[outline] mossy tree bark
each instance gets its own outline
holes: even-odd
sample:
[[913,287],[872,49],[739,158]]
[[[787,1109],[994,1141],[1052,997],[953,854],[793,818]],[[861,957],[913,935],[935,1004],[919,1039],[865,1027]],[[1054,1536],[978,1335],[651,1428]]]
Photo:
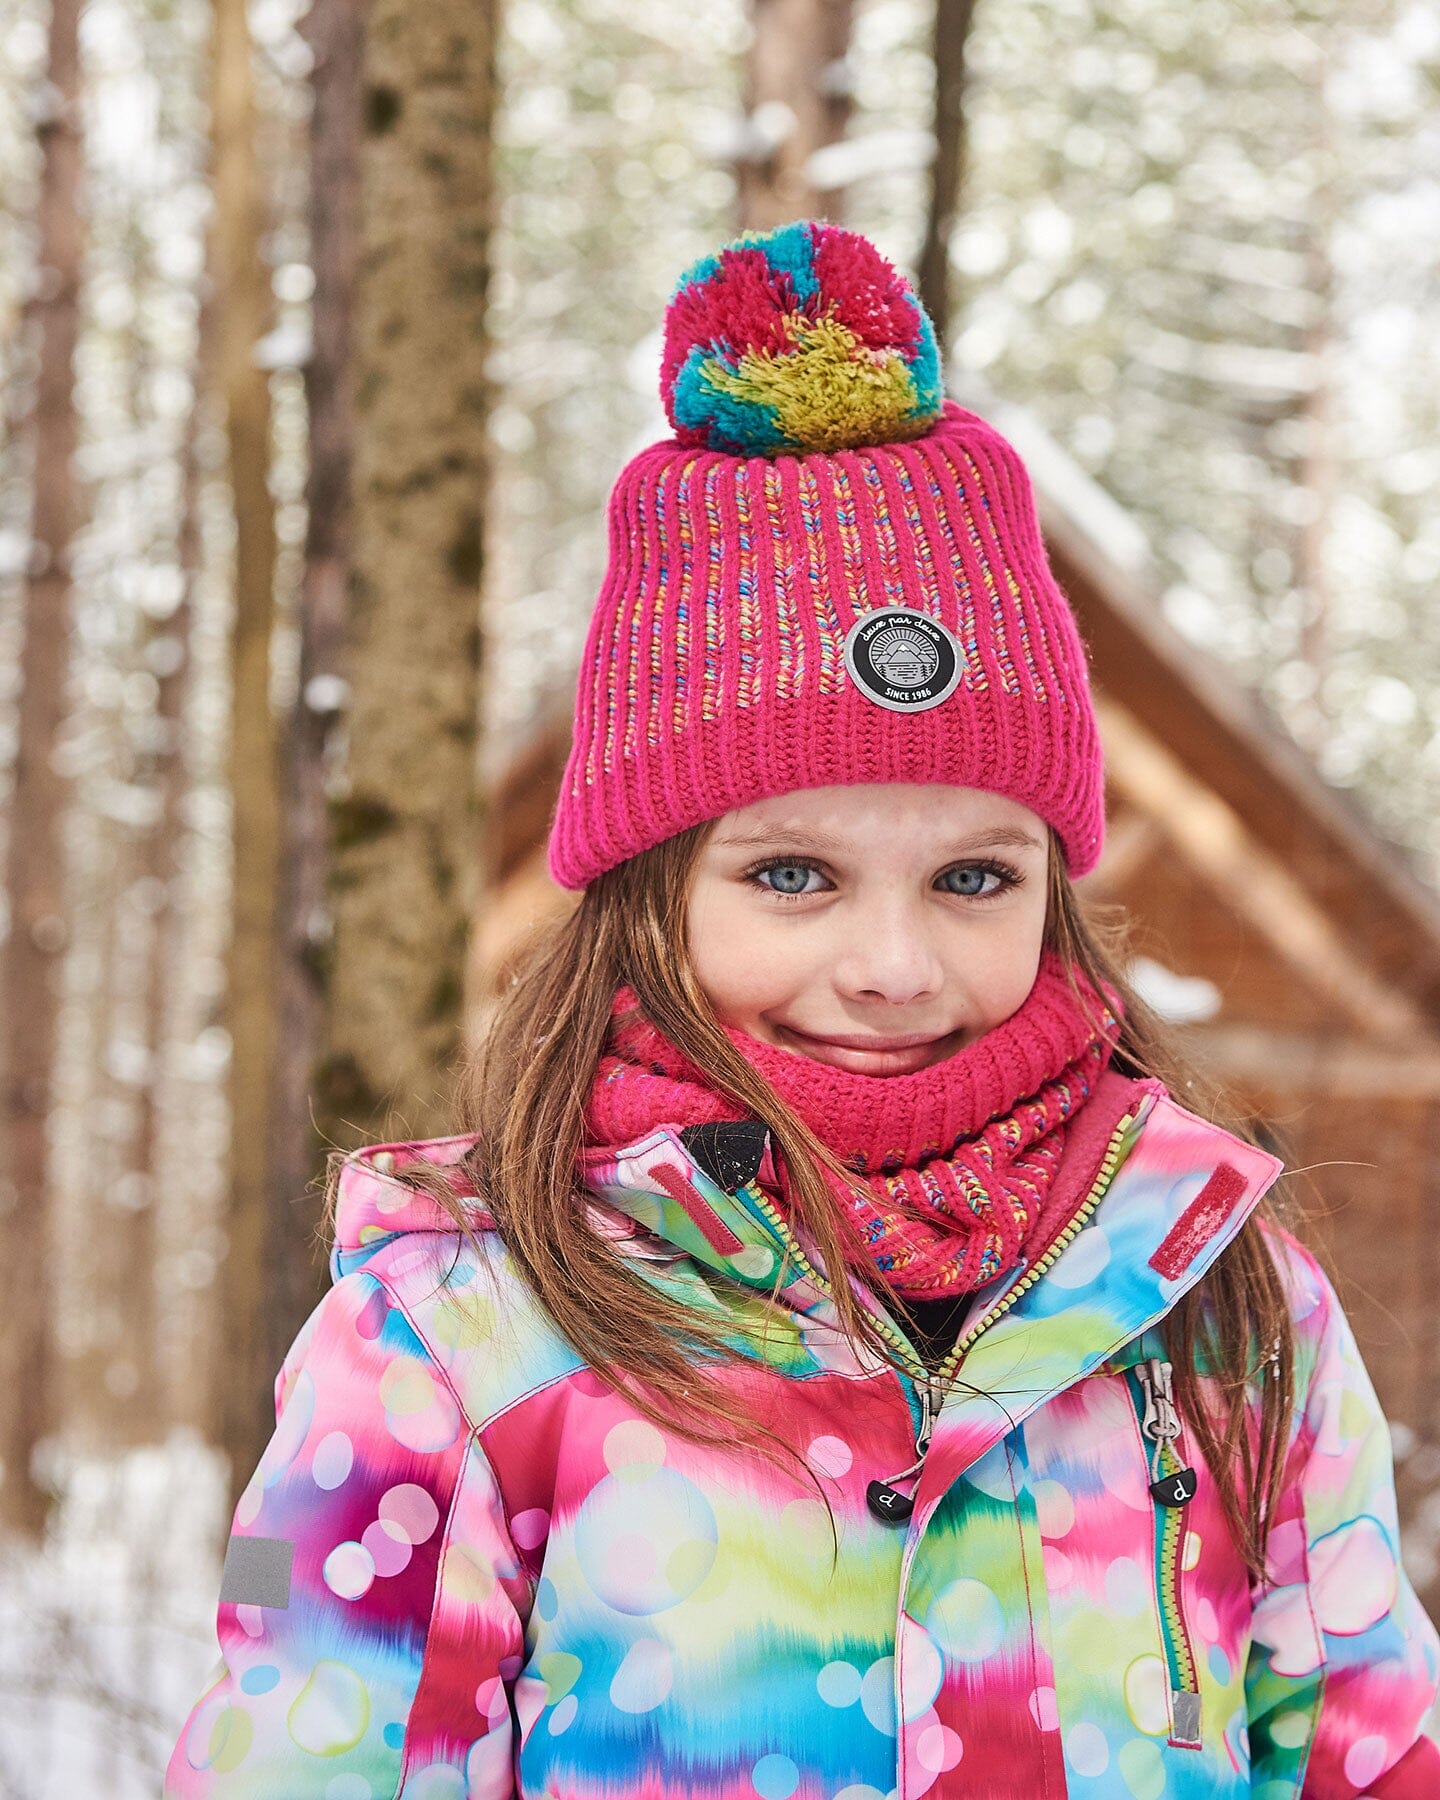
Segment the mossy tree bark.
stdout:
[[331,940],[315,1107],[324,1138],[343,1147],[376,1135],[425,1133],[449,1127],[448,1082],[461,1043],[465,953],[472,906],[478,807],[476,769],[486,412],[485,323],[492,210],[491,140],[497,11],[492,0],[446,0],[418,10],[397,0],[373,0],[365,24],[358,264],[354,287],[355,447],[352,488],[352,561],[346,655],[348,703],[343,771],[331,794]]

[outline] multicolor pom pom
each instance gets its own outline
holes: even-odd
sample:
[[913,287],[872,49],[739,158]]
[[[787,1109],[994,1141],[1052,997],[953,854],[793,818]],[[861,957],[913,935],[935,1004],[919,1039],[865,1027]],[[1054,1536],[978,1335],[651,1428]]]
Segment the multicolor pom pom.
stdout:
[[678,283],[665,314],[661,388],[668,417],[681,444],[741,455],[823,452],[916,438],[940,416],[942,394],[939,354],[931,321],[910,285],[864,236],[828,223],[803,219],[764,234],[748,233],[690,267]]

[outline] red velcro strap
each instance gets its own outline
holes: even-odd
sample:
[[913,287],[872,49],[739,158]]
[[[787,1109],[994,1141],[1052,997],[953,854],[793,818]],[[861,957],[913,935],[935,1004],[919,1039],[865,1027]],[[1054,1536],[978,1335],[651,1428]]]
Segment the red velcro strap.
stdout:
[[1233,1203],[1245,1189],[1245,1179],[1233,1165],[1222,1162],[1216,1168],[1150,1258],[1148,1263],[1167,1279],[1178,1279],[1224,1221]]
[[695,1225],[711,1248],[724,1255],[733,1255],[744,1248],[742,1241],[716,1217],[700,1198],[681,1170],[673,1165],[661,1163],[653,1166],[650,1172],[662,1185]]

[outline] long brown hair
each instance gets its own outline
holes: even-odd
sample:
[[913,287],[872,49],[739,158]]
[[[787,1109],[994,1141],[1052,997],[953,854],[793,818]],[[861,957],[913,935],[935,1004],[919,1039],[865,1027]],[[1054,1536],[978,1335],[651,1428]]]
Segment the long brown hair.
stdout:
[[[850,1175],[730,1043],[693,974],[687,951],[687,904],[697,856],[714,823],[682,832],[592,881],[568,916],[541,926],[510,961],[476,1058],[462,1078],[459,1101],[463,1127],[478,1139],[462,1168],[519,1268],[554,1323],[580,1356],[652,1418],[700,1443],[780,1441],[737,1385],[706,1380],[696,1362],[743,1360],[724,1335],[735,1322],[659,1295],[592,1224],[577,1173],[585,1101],[611,1025],[611,1002],[620,982],[633,987],[645,1016],[744,1110],[765,1124],[788,1173],[792,1214],[826,1272],[840,1326],[854,1343],[891,1362],[895,1357],[842,1276],[850,1268],[873,1291],[878,1275],[820,1172]],[[1178,1302],[1164,1324],[1177,1404],[1214,1477],[1237,1549],[1258,1579],[1263,1573],[1266,1530],[1280,1489],[1294,1392],[1292,1329],[1285,1287],[1261,1225],[1291,1216],[1294,1203],[1272,1188],[1203,1279]],[[1256,1142],[1250,1123],[1186,1063],[1164,1022],[1128,982],[1124,909],[1085,907],[1068,878],[1052,833],[1045,937],[1070,964],[1119,991],[1126,1011],[1112,1064],[1125,1075],[1158,1077],[1181,1104]],[[454,1171],[412,1166],[405,1175],[431,1190],[469,1236],[474,1213],[452,1190]]]

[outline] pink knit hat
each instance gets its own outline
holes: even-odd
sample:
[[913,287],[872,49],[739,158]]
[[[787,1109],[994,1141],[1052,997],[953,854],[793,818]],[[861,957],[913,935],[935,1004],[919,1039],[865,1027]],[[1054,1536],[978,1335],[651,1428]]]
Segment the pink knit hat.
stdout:
[[609,562],[580,665],[574,738],[552,824],[548,864],[558,884],[573,889],[674,833],[776,793],[827,785],[898,782],[970,786],[1009,795],[1055,827],[1072,877],[1096,866],[1104,836],[1103,770],[1083,642],[1042,546],[1030,483],[1015,449],[986,421],[941,395],[934,331],[909,285],[864,237],[825,223],[801,221],[764,235],[746,235],[685,273],[667,310],[662,389],[676,436],[640,451],[621,472],[609,497]]

